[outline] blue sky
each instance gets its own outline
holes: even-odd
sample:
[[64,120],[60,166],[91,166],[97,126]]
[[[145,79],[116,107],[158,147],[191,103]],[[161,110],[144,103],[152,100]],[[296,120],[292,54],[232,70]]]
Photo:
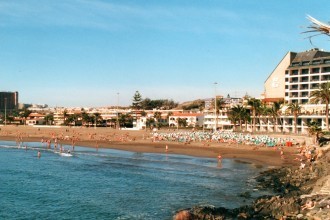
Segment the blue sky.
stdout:
[[156,0],[152,1],[144,0],[41,0],[0,0],[0,91],[18,91],[20,95],[20,102],[47,104],[51,106],[103,106],[116,105],[118,96],[120,105],[130,105],[135,91],[139,91],[143,98],[160,99],[172,99],[179,102],[214,96],[215,91],[214,82],[218,83],[216,90],[218,95],[228,95],[240,97],[246,94],[257,97],[263,92],[263,83],[283,57],[289,51],[298,52],[308,50],[315,46],[330,51],[329,37],[313,37],[313,47],[303,33],[310,24],[305,15],[310,15],[324,22],[330,21],[328,0],[266,0]]

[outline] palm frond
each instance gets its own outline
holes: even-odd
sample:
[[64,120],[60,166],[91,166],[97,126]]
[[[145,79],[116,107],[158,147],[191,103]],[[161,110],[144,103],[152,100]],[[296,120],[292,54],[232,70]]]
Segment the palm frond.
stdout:
[[313,29],[305,32],[302,33],[316,32],[320,32],[318,33],[323,34],[330,36],[330,25],[326,23],[320,21],[316,19],[309,15],[307,15],[307,19],[311,21],[312,23],[312,25],[307,28],[311,29]]

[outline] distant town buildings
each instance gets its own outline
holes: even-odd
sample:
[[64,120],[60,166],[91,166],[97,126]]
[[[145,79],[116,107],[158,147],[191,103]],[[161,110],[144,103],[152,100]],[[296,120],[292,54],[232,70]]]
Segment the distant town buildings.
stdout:
[[[128,108],[109,107],[101,108],[51,108],[46,105],[30,105],[28,109],[32,113],[27,116],[11,119],[15,123],[24,123],[28,125],[62,125],[66,124],[72,126],[82,125],[83,126],[104,126],[123,129],[128,128],[141,130],[153,127],[167,126],[171,129],[180,127],[193,128],[198,128],[208,130],[232,130],[238,123],[234,124],[230,118],[230,112],[233,107],[242,106],[252,111],[247,104],[249,97],[235,98],[228,96],[216,96],[217,101],[222,100],[215,107],[215,97],[202,100],[199,100],[198,105],[189,110],[177,109],[164,110],[160,109],[146,110],[136,110]],[[325,114],[325,104],[310,102],[311,93],[319,88],[320,84],[329,82],[330,78],[330,52],[323,51],[315,48],[310,50],[302,52],[288,52],[282,59],[270,74],[264,83],[264,93],[260,100],[265,105],[280,101],[284,103],[278,114],[278,118],[272,116],[259,114],[255,118],[257,123],[253,129],[251,121],[240,126],[243,131],[272,132],[293,132],[296,127],[298,133],[306,134],[308,131],[308,123],[314,120],[320,124],[322,129],[326,129]],[[19,108],[18,99],[18,92],[0,92],[0,111],[3,115],[4,110],[15,110]],[[299,113],[296,125],[293,114],[287,111],[287,105],[295,102],[301,106],[301,110]]]

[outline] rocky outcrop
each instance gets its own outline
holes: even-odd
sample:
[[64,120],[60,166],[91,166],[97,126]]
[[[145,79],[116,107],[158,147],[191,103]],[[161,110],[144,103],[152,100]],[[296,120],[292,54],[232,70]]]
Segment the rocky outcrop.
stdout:
[[311,163],[307,163],[303,169],[299,167],[286,167],[278,169],[274,169],[263,172],[257,179],[259,188],[271,188],[274,192],[275,196],[264,196],[255,200],[253,204],[235,209],[227,209],[222,207],[218,208],[212,207],[195,207],[185,210],[189,212],[189,216],[185,218],[193,220],[198,219],[211,220],[234,219],[330,219],[330,167],[328,166],[330,161],[330,151],[327,150],[322,157],[316,161]]

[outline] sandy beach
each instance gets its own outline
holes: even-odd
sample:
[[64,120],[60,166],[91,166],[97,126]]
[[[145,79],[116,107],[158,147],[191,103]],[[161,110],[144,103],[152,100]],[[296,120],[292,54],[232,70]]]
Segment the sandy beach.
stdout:
[[[259,165],[280,166],[285,166],[294,164],[298,164],[296,159],[297,150],[295,146],[289,147],[284,147],[283,150],[285,157],[281,159],[280,150],[276,147],[257,147],[254,145],[232,144],[226,143],[210,142],[206,143],[198,142],[183,143],[170,141],[154,141],[152,137],[152,131],[137,131],[117,130],[110,128],[105,128],[65,127],[41,127],[19,126],[2,126],[0,133],[0,139],[15,141],[19,138],[23,142],[37,142],[51,140],[53,144],[56,137],[59,144],[81,146],[99,148],[109,148],[136,152],[157,153],[182,154],[191,156],[215,158],[220,154],[225,158],[236,158],[236,159],[254,163]],[[177,132],[175,131],[161,130],[158,132]],[[166,145],[169,147],[166,152]]]

